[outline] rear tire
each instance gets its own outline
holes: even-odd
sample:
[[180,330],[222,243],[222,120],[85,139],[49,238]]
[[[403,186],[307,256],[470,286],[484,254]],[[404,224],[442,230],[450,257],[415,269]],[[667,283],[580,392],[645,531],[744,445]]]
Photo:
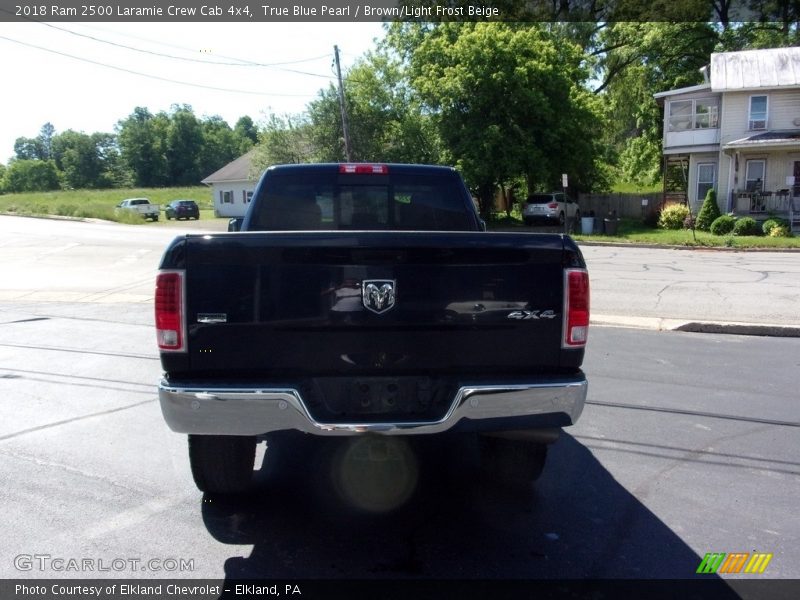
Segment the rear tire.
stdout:
[[528,486],[541,476],[546,462],[547,447],[545,443],[517,440],[481,435],[479,439],[480,461],[482,470],[489,475],[502,483],[514,486]]
[[565,216],[564,212],[560,212],[562,213],[559,213],[558,221],[558,225],[561,226],[563,226],[565,222]]
[[256,444],[256,437],[243,436],[188,435],[188,443],[190,464],[193,477],[196,485],[200,491],[208,493],[231,494],[243,492],[249,487],[253,472]]

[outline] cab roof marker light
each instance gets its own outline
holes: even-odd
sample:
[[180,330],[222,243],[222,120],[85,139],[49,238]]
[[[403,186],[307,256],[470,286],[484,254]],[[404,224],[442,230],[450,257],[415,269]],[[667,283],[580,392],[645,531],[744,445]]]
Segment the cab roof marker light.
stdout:
[[383,164],[361,163],[345,163],[339,165],[339,174],[388,174],[389,170],[387,165]]

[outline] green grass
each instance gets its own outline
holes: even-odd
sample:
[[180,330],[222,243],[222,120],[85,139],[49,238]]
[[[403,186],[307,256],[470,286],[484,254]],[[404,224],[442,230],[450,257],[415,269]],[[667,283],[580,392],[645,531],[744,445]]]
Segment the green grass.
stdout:
[[[619,219],[617,235],[613,236],[599,234],[589,235],[575,233],[571,235],[576,241],[593,242],[633,243],[640,244],[691,247],[725,247],[746,249],[751,248],[800,248],[800,237],[784,238],[773,238],[766,236],[751,236],[741,237],[729,235],[725,236],[717,236],[699,230],[695,232],[696,240],[690,230],[668,230],[651,228],[634,219]],[[556,231],[558,228],[551,227],[546,229],[536,228],[529,228],[523,224],[521,220],[513,217],[507,217],[503,213],[494,215],[488,223],[489,230],[509,231],[518,227],[522,230],[534,231]]]
[[[97,190],[81,190],[42,192],[0,195],[0,213],[24,215],[56,215],[81,218],[94,218],[133,224],[149,222],[126,211],[115,211],[114,207],[123,199],[135,197],[148,197],[152,203],[161,205],[162,209],[171,201],[177,199],[194,199],[201,208],[201,218],[213,218],[211,189],[204,186],[174,188],[140,188]],[[162,211],[161,219],[165,219]]]
[[659,182],[653,185],[647,186],[640,186],[634,183],[622,182],[617,182],[613,184],[611,191],[615,193],[633,193],[637,194],[644,193],[657,193],[663,191],[663,184]]
[[716,236],[708,232],[696,231],[694,236],[691,230],[675,230],[653,229],[648,227],[637,221],[629,219],[620,219],[617,236],[574,234],[574,239],[581,241],[599,241],[623,243],[638,243],[659,245],[701,247],[764,248],[800,248],[800,237],[784,238],[774,238],[766,236]]

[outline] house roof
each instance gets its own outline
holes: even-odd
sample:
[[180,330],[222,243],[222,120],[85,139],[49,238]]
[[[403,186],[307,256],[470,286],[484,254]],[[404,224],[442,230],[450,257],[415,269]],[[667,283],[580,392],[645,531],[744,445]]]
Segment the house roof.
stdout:
[[707,83],[703,84],[666,91],[660,92],[654,94],[654,98],[658,99],[666,97],[675,95],[692,93],[696,92],[709,91],[711,90],[711,85]]
[[240,181],[251,181],[250,173],[255,152],[255,148],[224,166],[205,178],[200,182],[208,185],[221,182]]
[[785,88],[800,87],[800,47],[789,47],[735,52],[715,53],[711,54],[711,68],[710,72],[711,90],[717,92],[755,90],[767,88]]
[[791,130],[789,131],[770,131],[757,134],[731,141],[724,146],[725,149],[744,149],[783,147],[796,147],[800,148],[800,130]]

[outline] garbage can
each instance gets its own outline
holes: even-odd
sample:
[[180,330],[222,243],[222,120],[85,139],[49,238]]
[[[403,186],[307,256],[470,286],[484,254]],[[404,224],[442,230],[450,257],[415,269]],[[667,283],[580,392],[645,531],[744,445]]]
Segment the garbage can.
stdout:
[[613,236],[617,234],[618,223],[618,219],[614,218],[606,218],[604,221],[604,230],[605,234]]
[[595,218],[591,216],[587,217],[581,217],[581,233],[584,235],[590,235],[594,233]]

